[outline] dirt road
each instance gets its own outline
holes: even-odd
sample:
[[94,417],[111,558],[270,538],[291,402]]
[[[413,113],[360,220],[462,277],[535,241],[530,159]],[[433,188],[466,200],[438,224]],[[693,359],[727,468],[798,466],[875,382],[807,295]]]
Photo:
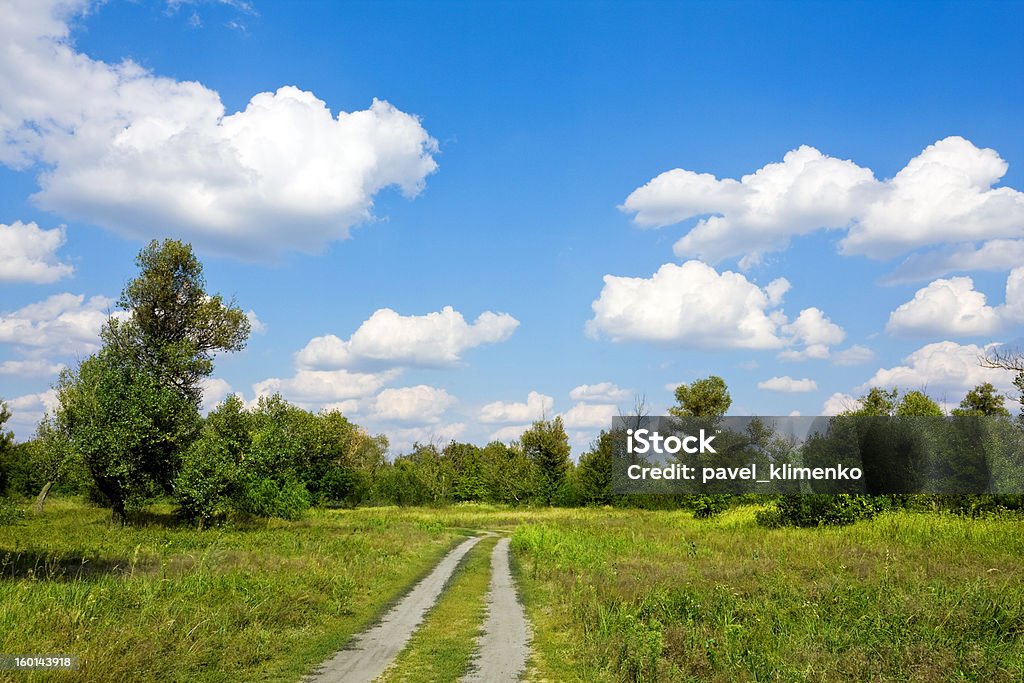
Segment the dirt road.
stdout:
[[518,681],[525,668],[529,652],[529,629],[524,610],[518,599],[509,564],[509,538],[499,539],[492,553],[492,571],[488,607],[488,614],[471,671],[463,680],[467,682],[498,683]]
[[306,680],[310,683],[364,683],[374,680],[387,668],[404,647],[429,610],[438,599],[449,579],[463,557],[482,538],[478,536],[466,540],[446,555],[430,574],[418,584],[375,626],[355,637],[348,647],[338,652]]

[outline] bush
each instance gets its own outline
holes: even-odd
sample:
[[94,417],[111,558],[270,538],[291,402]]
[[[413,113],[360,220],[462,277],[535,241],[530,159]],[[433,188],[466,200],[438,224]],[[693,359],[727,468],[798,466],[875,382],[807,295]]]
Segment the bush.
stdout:
[[[825,525],[844,525],[851,524],[858,520],[872,517],[878,512],[892,507],[892,502],[887,496],[874,496],[843,494],[800,494],[782,495],[777,503],[780,523],[791,526],[810,527]],[[766,516],[766,521],[773,521]]]
[[782,516],[777,506],[760,510],[755,513],[755,520],[758,525],[765,528],[778,528],[785,525],[783,521]]
[[707,519],[716,516],[726,510],[730,504],[730,496],[727,494],[703,494],[694,496],[693,508],[694,510],[694,517],[698,519]]
[[300,519],[311,505],[310,494],[304,485],[296,479],[289,479],[279,483],[271,479],[253,479],[245,487],[239,507],[244,511],[260,517],[275,517],[291,520]]
[[0,526],[13,524],[25,517],[25,511],[11,500],[0,498]]
[[181,516],[205,526],[223,521],[234,506],[239,491],[235,458],[222,443],[210,438],[205,434],[183,454],[181,469],[175,483],[175,496]]

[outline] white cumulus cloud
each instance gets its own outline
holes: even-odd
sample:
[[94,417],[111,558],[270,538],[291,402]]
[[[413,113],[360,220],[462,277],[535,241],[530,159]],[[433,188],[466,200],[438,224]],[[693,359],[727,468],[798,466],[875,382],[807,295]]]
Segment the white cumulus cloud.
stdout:
[[827,156],[808,145],[785,154],[782,162],[769,164],[739,180],[728,178],[720,180],[711,175],[676,168],[661,174],[630,194],[620,208],[633,215],[640,226],[665,226],[695,217],[702,217],[688,234],[676,243],[673,251],[682,258],[695,257],[714,262],[743,254],[747,266],[756,263],[762,254],[786,247],[791,237],[824,228],[843,228],[853,219],[862,203],[875,192],[877,184],[871,171],[848,161]]
[[628,399],[631,395],[631,391],[627,389],[622,389],[613,383],[609,382],[603,382],[591,385],[583,384],[572,389],[569,394],[571,399],[575,401],[610,402],[616,402]]
[[817,385],[815,381],[807,378],[801,379],[795,379],[788,376],[776,376],[766,380],[762,381],[757,384],[758,389],[790,393],[803,393],[817,390]]
[[228,113],[218,93],[198,83],[159,76],[129,60],[110,65],[75,50],[67,23],[86,12],[89,2],[56,0],[9,0],[0,29],[0,93],[0,162],[15,168],[41,167],[36,203],[47,210],[100,225],[130,237],[153,238],[152,229],[219,251],[253,259],[265,259],[287,250],[318,251],[331,241],[348,237],[350,227],[371,217],[375,194],[392,185],[411,198],[420,192],[427,176],[436,171],[436,144],[416,117],[376,98],[366,110],[335,113],[313,94],[289,85],[254,95],[242,111]]
[[287,378],[269,378],[253,385],[253,391],[257,397],[279,393],[287,400],[305,404],[326,404],[369,396],[400,375],[401,370],[390,370],[374,373],[350,372],[346,370],[318,371],[298,369],[293,377]]
[[254,310],[250,309],[245,314],[250,326],[251,333],[262,335],[266,333],[266,326],[258,317]]
[[[84,295],[64,293],[53,295],[40,302],[34,303],[12,312],[0,312],[0,343],[11,344],[23,350],[43,350],[54,353],[75,354],[85,354],[95,352],[100,347],[99,333],[115,302],[105,296],[94,296],[87,299]],[[123,315],[122,311],[114,315]]]
[[414,444],[434,444],[442,448],[450,442],[460,437],[466,429],[465,423],[453,423],[422,426],[397,428],[388,430],[389,450],[392,454],[398,454],[410,452]]
[[230,383],[222,378],[207,377],[200,380],[200,385],[202,393],[201,411],[205,414],[211,411],[229,395],[233,391]]
[[1018,267],[1009,274],[1006,289],[1005,304],[998,306],[989,306],[982,292],[975,290],[972,278],[964,276],[936,280],[916,292],[913,299],[901,305],[891,313],[886,328],[892,334],[903,336],[928,336],[941,335],[964,336],[987,336],[1024,321],[1024,267]]
[[9,375],[25,377],[35,377],[52,376],[57,374],[66,367],[63,363],[56,363],[40,358],[31,358],[22,360],[8,360],[0,363],[0,375]]
[[995,150],[978,148],[963,137],[951,136],[930,145],[885,184],[884,192],[865,206],[840,246],[844,253],[865,255],[876,258],[886,258],[929,245],[1024,237],[1024,193],[1008,187],[992,188],[1006,173],[1008,165]]
[[500,428],[489,435],[488,441],[497,441],[507,443],[519,440],[523,433],[531,427],[528,423],[521,425],[511,425]]
[[880,369],[865,383],[857,387],[857,391],[866,391],[872,387],[890,388],[895,387],[903,390],[924,389],[939,399],[945,399],[944,392],[951,392],[949,399],[958,399],[968,390],[981,383],[990,382],[1001,391],[1012,392],[1013,373],[979,366],[978,359],[986,354],[998,344],[982,346],[973,344],[962,345],[951,341],[943,341],[923,346],[903,359],[903,365]]
[[577,403],[562,415],[564,424],[567,429],[600,428],[611,428],[612,419],[618,414],[618,407],[614,404]]
[[65,243],[65,233],[64,228],[42,229],[35,223],[24,223],[16,221],[9,225],[0,224],[0,281],[15,282],[25,282],[39,284],[51,283],[73,274],[73,267],[60,261],[56,252]]
[[477,346],[502,342],[508,339],[519,325],[518,321],[509,314],[485,311],[471,324],[466,322],[463,315],[447,305],[441,311],[420,315],[404,316],[388,308],[377,310],[345,341],[332,334],[314,338],[296,355],[296,362],[301,368],[332,369],[378,364],[409,366],[446,366],[459,362],[464,352]]
[[727,271],[721,273],[701,261],[691,260],[680,265],[664,264],[649,278],[605,276],[603,289],[592,305],[594,316],[586,325],[586,332],[593,337],[605,337],[614,342],[637,341],[659,342],[684,347],[711,349],[737,348],[762,349],[797,347],[808,353],[828,353],[828,344],[842,339],[843,331],[816,308],[804,309],[791,324],[777,306],[785,289],[773,281],[764,289],[749,281],[743,274]]
[[485,423],[499,423],[530,422],[551,414],[554,404],[554,398],[535,391],[530,391],[526,402],[510,402],[496,401],[483,406],[479,412],[478,419]]
[[42,392],[23,395],[5,401],[12,414],[10,421],[5,426],[13,431],[19,440],[23,441],[29,439],[35,431],[37,425],[47,412],[53,413],[58,408],[58,400],[56,391],[51,389]]
[[[839,251],[883,259],[939,244],[965,254],[996,252],[977,242],[1024,239],[1024,193],[1009,187],[993,187],[1005,175],[1008,165],[995,150],[978,148],[963,137],[950,136],[927,147],[891,179],[878,181],[871,170],[849,161],[833,158],[805,145],[786,154],[781,163],[771,163],[737,181],[681,169],[667,170],[630,194],[620,208],[632,215],[639,226],[665,226],[696,217],[696,224],[674,246],[679,258],[696,257],[713,262],[740,257],[741,269],[757,263],[765,253],[784,249],[792,237],[823,229],[846,230]],[[903,274],[955,268],[947,253],[902,265]],[[1000,255],[997,260],[1007,268],[1015,263]]]
[[850,394],[836,392],[826,399],[821,410],[821,414],[825,416],[833,416],[851,410],[856,410],[859,406],[858,400]]
[[419,385],[411,387],[393,388],[382,390],[372,402],[372,416],[380,420],[411,423],[428,424],[439,422],[445,411],[456,402],[455,398],[442,389],[426,385]]
[[910,255],[890,274],[882,279],[882,284],[894,284],[924,280],[945,275],[952,272],[985,271],[1008,271],[1024,263],[1024,239],[994,239],[985,242],[978,246],[972,243],[963,244],[952,247],[942,247]]

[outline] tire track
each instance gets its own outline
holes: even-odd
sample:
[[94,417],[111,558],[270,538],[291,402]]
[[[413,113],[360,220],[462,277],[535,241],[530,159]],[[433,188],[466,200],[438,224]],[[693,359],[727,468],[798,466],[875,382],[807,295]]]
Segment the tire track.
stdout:
[[374,626],[354,637],[350,644],[321,665],[306,681],[310,683],[367,683],[378,677],[392,662],[401,651],[423,619],[427,611],[434,605],[460,561],[482,537],[478,536],[466,540],[446,555],[428,576],[421,581]]
[[492,571],[488,607],[488,615],[484,625],[484,633],[479,639],[473,670],[461,680],[468,683],[501,683],[518,681],[525,669],[529,651],[529,627],[524,610],[518,599],[509,564],[509,539],[505,537],[499,540],[492,553]]

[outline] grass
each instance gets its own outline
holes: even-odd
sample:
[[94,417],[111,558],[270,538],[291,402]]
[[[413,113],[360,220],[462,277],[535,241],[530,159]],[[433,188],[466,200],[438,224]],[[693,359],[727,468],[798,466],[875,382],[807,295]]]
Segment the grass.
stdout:
[[498,538],[490,537],[483,539],[470,551],[445,592],[392,666],[387,670],[378,683],[435,683],[439,681],[458,681],[468,670],[477,639],[481,633],[486,612],[486,599],[490,578],[490,554]]
[[[167,509],[154,508],[140,526],[119,529],[109,526],[107,512],[59,499],[44,514],[0,529],[0,652],[11,654],[76,654],[85,668],[77,674],[0,672],[0,680],[179,681],[296,681],[374,619],[472,529],[511,530],[514,569],[533,629],[533,650],[528,677],[534,681],[1024,681],[1024,524],[1018,516],[972,520],[949,515],[897,512],[842,528],[764,530],[754,523],[755,508],[738,508],[707,521],[682,511],[514,509],[484,505],[315,512],[300,522],[273,522],[199,532],[167,523]],[[389,680],[455,680],[465,671],[482,619],[489,569],[490,539],[473,550],[389,676]]]
[[582,681],[947,681],[951,680],[1016,681],[1024,679],[1024,587],[1020,563],[1024,553],[1024,526],[1018,518],[977,520],[931,514],[894,513],[844,528],[764,530],[754,525],[754,508],[738,508],[714,520],[695,520],[688,513],[609,510],[567,512],[562,519],[518,526],[513,540],[520,585],[535,632],[531,680]]
[[72,501],[52,501],[45,515],[0,528],[0,650],[9,654],[73,654],[81,659],[79,672],[0,672],[0,680],[179,681],[296,681],[374,619],[400,594],[428,572],[459,537],[455,532],[393,509],[315,512],[300,522],[268,522],[244,529],[193,530],[167,524],[168,509],[151,509],[148,523],[122,529],[109,526],[109,513]]

